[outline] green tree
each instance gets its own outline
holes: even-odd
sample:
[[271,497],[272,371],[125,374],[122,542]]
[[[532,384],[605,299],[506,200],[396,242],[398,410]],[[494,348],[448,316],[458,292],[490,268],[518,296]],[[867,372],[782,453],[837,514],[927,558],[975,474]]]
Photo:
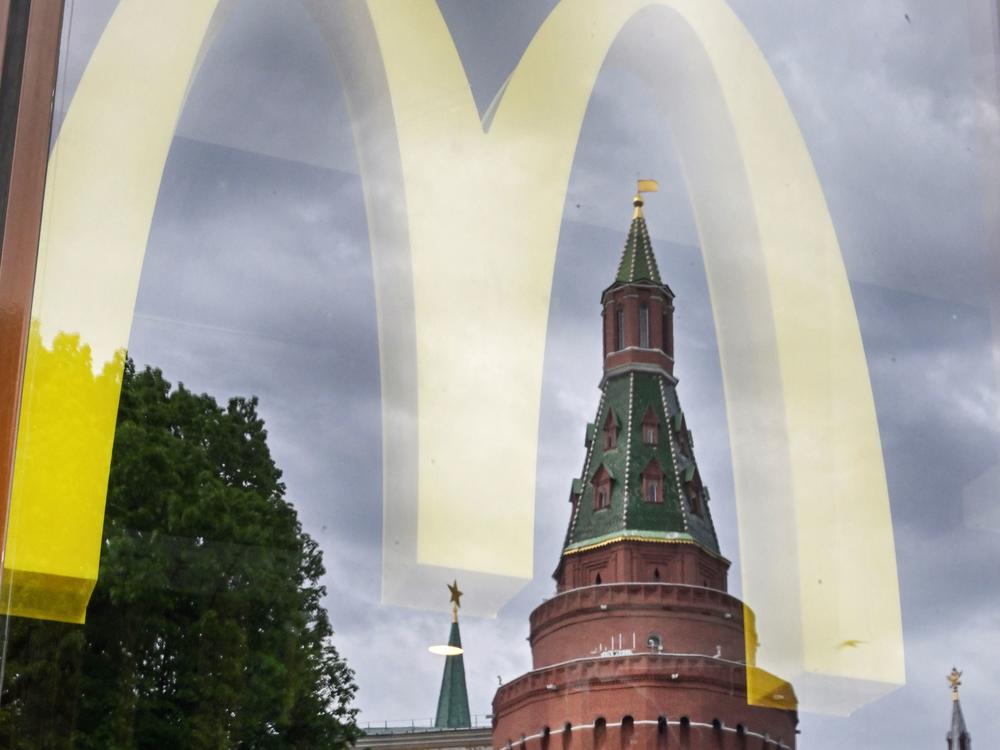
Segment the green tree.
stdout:
[[172,389],[159,370],[136,371],[130,360],[125,366],[109,486],[100,574],[84,627],[10,618],[4,695],[0,707],[0,743],[7,747],[142,748],[331,748],[347,746],[356,736],[353,675],[331,643],[332,629],[321,603],[326,591],[319,583],[324,571],[318,545],[303,531],[269,452],[256,398],[232,398],[224,409],[207,395],[195,395],[182,386]]

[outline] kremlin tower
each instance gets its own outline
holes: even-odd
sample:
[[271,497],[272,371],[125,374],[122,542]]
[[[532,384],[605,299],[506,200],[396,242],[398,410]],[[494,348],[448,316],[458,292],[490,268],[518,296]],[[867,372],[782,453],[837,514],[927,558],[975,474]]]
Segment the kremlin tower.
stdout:
[[[674,366],[673,293],[660,275],[643,215],[641,194],[635,196],[633,218],[616,276],[602,296],[604,366],[595,421],[587,426],[582,473],[571,483],[569,524],[556,572],[556,594],[531,612],[529,637],[534,669],[499,688],[493,702],[493,747],[532,750],[613,750],[628,748],[795,748],[797,717],[792,686],[754,667],[753,655],[756,639],[749,610],[726,590],[729,562],[721,553],[711,517],[709,495],[695,460],[693,439],[678,399]],[[755,681],[773,686],[764,698],[747,703],[747,674],[753,669]],[[655,190],[655,183],[640,181],[640,191]]]

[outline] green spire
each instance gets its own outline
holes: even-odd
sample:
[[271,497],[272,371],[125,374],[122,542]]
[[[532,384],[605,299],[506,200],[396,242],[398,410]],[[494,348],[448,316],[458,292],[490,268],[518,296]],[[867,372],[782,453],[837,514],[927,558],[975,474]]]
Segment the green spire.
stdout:
[[456,582],[448,587],[451,592],[453,607],[453,618],[448,643],[452,651],[446,657],[435,722],[435,728],[471,728],[471,720],[466,683],[462,648],[458,620],[459,597],[463,594],[459,591]]
[[616,277],[616,282],[623,283],[630,283],[640,281],[650,281],[657,284],[661,283],[661,279],[642,210],[643,201],[638,192],[633,201],[635,208],[631,225]]

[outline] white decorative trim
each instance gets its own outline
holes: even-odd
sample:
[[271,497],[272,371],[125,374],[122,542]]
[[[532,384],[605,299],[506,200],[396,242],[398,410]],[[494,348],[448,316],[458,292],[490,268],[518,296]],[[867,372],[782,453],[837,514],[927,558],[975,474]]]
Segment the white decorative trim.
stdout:
[[[634,279],[635,271],[635,262],[638,250],[638,247],[636,247],[631,259],[631,262],[629,272],[629,280]],[[640,225],[644,223],[638,217],[633,220],[633,223],[638,222],[640,223]],[[627,250],[628,241],[627,237],[625,247]],[[639,240],[638,233],[636,239],[637,245]],[[631,235],[631,230],[629,234]]]
[[687,501],[680,478],[680,473],[678,467],[677,457],[672,425],[673,416],[670,412],[664,386],[664,382],[661,378],[659,382],[661,399],[667,421],[665,427],[670,450],[671,459],[678,493],[680,507],[685,531],[689,531]]
[[508,683],[505,683],[504,688],[532,674],[545,672],[545,671],[578,663],[593,661],[647,657],[699,658],[746,668],[746,663],[743,661],[725,658],[711,654],[689,653],[678,653],[659,651],[649,651],[645,652],[634,652],[630,654],[620,654],[604,656],[595,654],[566,660],[530,670]]
[[623,528],[627,527],[627,521],[629,497],[630,468],[634,401],[634,373],[631,372],[629,382],[628,414],[625,452],[623,487],[623,509],[622,520]]

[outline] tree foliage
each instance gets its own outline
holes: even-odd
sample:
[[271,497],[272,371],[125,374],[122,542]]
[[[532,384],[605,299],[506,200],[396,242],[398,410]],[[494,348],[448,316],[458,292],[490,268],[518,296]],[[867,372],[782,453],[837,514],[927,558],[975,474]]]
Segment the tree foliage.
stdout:
[[302,529],[268,449],[256,399],[233,398],[222,408],[208,395],[196,395],[180,386],[173,390],[158,369],[136,372],[130,360],[125,367],[109,485],[100,573],[84,627],[10,618],[4,691],[0,713],[0,743],[7,747],[140,748],[333,748],[347,745],[358,735],[350,703],[356,690],[352,674],[331,643],[332,629],[321,601],[325,592],[319,581],[324,572],[319,547]]

